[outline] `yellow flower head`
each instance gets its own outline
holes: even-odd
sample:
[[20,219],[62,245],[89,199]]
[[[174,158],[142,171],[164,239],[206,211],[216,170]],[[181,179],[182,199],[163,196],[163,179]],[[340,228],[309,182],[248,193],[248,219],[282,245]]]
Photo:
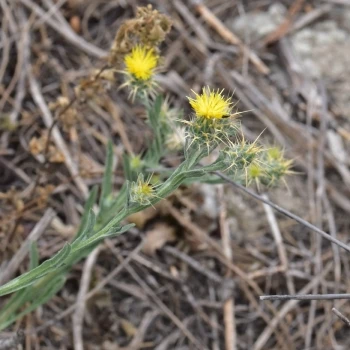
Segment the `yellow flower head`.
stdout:
[[202,89],[202,94],[195,93],[196,97],[192,98],[188,97],[190,105],[194,109],[196,116],[209,119],[220,119],[231,114],[232,106],[231,98],[227,98],[223,96],[223,90],[211,91],[209,87]]
[[153,49],[148,49],[142,46],[138,45],[133,48],[131,52],[124,57],[124,61],[126,68],[127,73],[131,74],[135,78],[142,81],[146,81],[151,78],[157,65],[158,61],[158,57],[155,53]]

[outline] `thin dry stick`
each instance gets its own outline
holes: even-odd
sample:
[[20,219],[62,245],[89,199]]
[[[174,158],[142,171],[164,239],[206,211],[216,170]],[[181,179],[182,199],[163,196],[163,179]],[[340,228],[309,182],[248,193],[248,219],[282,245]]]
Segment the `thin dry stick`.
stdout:
[[[74,32],[68,24],[63,26],[61,22],[57,22],[55,19],[51,18],[49,20],[45,19],[45,21],[49,26],[55,30],[61,35],[69,42],[88,54],[89,54],[98,58],[102,58],[107,56],[108,52],[105,51],[86,41],[81,37]],[[45,11],[41,7],[34,3],[30,0],[20,0],[20,2],[28,8],[32,10],[35,14],[41,18],[45,18],[47,16]]]
[[[139,284],[145,292],[154,302],[157,306],[164,314],[168,316],[171,321],[178,327],[194,346],[198,349],[206,349],[196,337],[186,328],[181,320],[168,308],[156,294],[138,275],[130,265],[126,265],[126,269],[130,274]],[[125,261],[116,250],[110,241],[106,240],[106,244],[108,245],[112,252],[120,262],[121,264]]]
[[[334,216],[333,210],[332,208],[329,200],[327,194],[325,194],[323,199],[325,208],[327,215],[327,219],[330,233],[335,239],[337,236],[337,229]],[[341,280],[341,261],[339,249],[337,246],[333,245],[333,252],[334,264],[335,286],[334,291],[338,293]]]
[[336,308],[332,308],[332,312],[341,320],[348,326],[350,327],[350,320],[345,316],[338,310]]
[[37,241],[39,237],[43,234],[46,229],[55,215],[54,209],[48,208],[42,217],[35,226],[21,246],[20,248],[13,257],[0,276],[0,285],[8,281],[13,275],[16,271],[28,252],[30,247],[30,243]]
[[[0,110],[2,111],[7,101],[9,101],[14,90],[20,77],[22,71],[24,67],[24,57],[22,48],[23,42],[23,32],[22,34],[22,40],[21,44],[19,39],[16,43],[18,52],[15,60],[17,61],[16,63],[14,72],[11,74],[11,78],[10,82],[6,82],[5,85],[6,89],[2,92],[0,100]],[[5,13],[2,17],[8,17],[12,19],[9,22],[9,28],[12,33],[19,31],[16,22],[12,16],[9,12],[10,9],[7,7],[6,2],[2,2],[1,5]],[[8,55],[9,53],[5,51],[6,55],[4,58],[6,65],[1,67],[6,69],[3,71],[5,74],[9,57]],[[3,41],[8,41],[8,35],[5,40]]]
[[174,247],[168,246],[166,246],[161,249],[163,250],[167,253],[172,255],[182,260],[188,264],[190,266],[197,272],[202,274],[212,281],[221,284],[224,282],[224,279],[220,276],[212,271],[206,268],[196,260],[192,258],[188,255],[183,252],[182,252]]
[[[276,243],[278,253],[281,264],[284,269],[284,273],[288,271],[288,264],[289,266],[288,260],[287,253],[285,248],[280,230],[274,213],[271,207],[264,203],[263,206],[266,213],[267,219],[271,229],[272,234]],[[295,288],[291,276],[287,273],[286,275],[288,291],[292,294],[295,294]],[[267,200],[269,199],[267,194],[263,194],[262,197]]]
[[[307,175],[308,195],[310,210],[310,223],[318,223],[317,226],[321,229],[319,217],[322,210],[320,207],[320,188],[321,178],[320,169],[319,165],[316,172],[315,159],[315,149],[313,145],[314,141],[313,137],[310,137],[307,141]],[[307,130],[311,129],[313,120],[313,116],[316,111],[316,104],[318,93],[315,85],[310,83],[310,89],[307,100]],[[308,310],[308,319],[304,333],[305,335],[304,347],[309,348],[310,346],[316,309],[316,302],[312,301]],[[319,236],[315,237],[311,237],[311,249],[315,254],[315,263],[313,267],[314,275],[318,275],[318,271],[320,266],[321,241]],[[314,289],[311,293],[316,294],[318,289],[318,285],[315,285]],[[318,188],[317,194],[316,196],[315,183],[316,181]],[[317,154],[319,155],[319,148]],[[318,144],[318,149],[320,145]]]
[[[237,349],[237,338],[235,316],[235,307],[233,295],[224,302],[223,311],[224,315],[225,337],[225,350],[233,350]],[[220,186],[218,190],[218,197],[220,205],[220,213],[219,220],[223,250],[225,256],[230,262],[232,259],[232,252],[230,236],[229,228],[226,219],[227,211],[224,198],[223,186]],[[227,272],[227,277],[231,277],[232,273],[229,269]]]
[[[278,324],[290,310],[294,308],[297,304],[297,300],[289,300],[280,310],[277,316],[274,317],[269,323],[263,332],[259,336],[254,345],[253,350],[260,350],[264,349],[265,344],[270,338],[275,328]],[[300,292],[300,294],[304,294],[312,290],[314,286],[318,284],[321,279],[328,274],[332,267],[332,264],[328,264],[323,270],[321,275],[317,276],[304,287]]]
[[62,153],[64,157],[66,166],[70,173],[77,186],[85,199],[88,197],[88,188],[84,182],[79,175],[77,164],[73,160],[71,156],[68,148],[58,128],[54,124],[54,120],[50,111],[41,92],[39,85],[31,72],[29,76],[30,87],[31,93],[35,102],[41,110],[42,114],[43,120],[47,128],[52,128],[52,136],[55,143],[57,147]]
[[[310,97],[308,98],[308,102],[312,107],[310,112],[315,108],[313,100],[319,95],[320,95],[322,102],[322,106],[320,112],[320,131],[318,136],[317,149],[317,169],[316,173],[317,187],[315,194],[316,214],[315,221],[316,225],[322,230],[323,214],[322,200],[325,192],[325,184],[324,153],[326,144],[325,143],[326,139],[325,136],[328,126],[327,101],[326,92],[321,84],[318,89],[313,89],[310,93]],[[313,300],[309,309],[309,315],[305,338],[305,348],[309,348],[311,345],[313,332],[314,332],[317,304],[315,300]],[[322,248],[322,238],[318,235],[315,241],[316,251],[314,271],[314,275],[319,275],[323,269],[321,256]],[[316,284],[313,290],[313,294],[317,294],[319,286]],[[309,118],[311,124],[311,112]],[[309,148],[313,148],[311,144]],[[325,314],[327,314],[327,310],[325,310]]]
[[90,283],[92,270],[94,266],[96,260],[101,249],[101,246],[99,246],[90,254],[86,260],[83,270],[79,291],[77,297],[76,310],[72,317],[73,329],[74,350],[84,350],[82,330],[83,330],[83,323],[85,308],[85,302]]
[[346,299],[350,299],[350,294],[297,294],[293,295],[269,295],[259,296],[260,300],[327,300]]
[[2,59],[0,65],[0,84],[2,83],[4,75],[5,75],[7,68],[9,60],[10,55],[10,51],[11,45],[9,40],[8,39],[8,33],[10,26],[9,14],[9,10],[5,1],[1,0],[0,5],[3,11],[3,18],[1,31],[2,53]]
[[[217,258],[228,268],[235,274],[244,281],[254,290],[257,295],[261,295],[262,291],[257,284],[253,280],[249,279],[247,275],[237,266],[227,259],[223,254],[221,245],[211,238],[197,225],[193,222],[187,219],[181,214],[179,210],[174,207],[168,202],[164,201],[163,205],[166,206],[168,211],[179,223],[181,225],[194,235],[193,236],[208,244],[216,253]],[[288,328],[285,324],[281,324],[282,335],[286,338],[288,337]],[[267,306],[271,312],[275,315],[277,314],[277,310],[273,306],[272,304],[267,304]]]
[[[218,327],[212,327],[212,329],[211,331],[213,340],[212,343],[212,350],[219,350],[219,331]],[[209,285],[209,293],[210,301],[216,302],[216,297],[215,288],[212,287],[214,286]],[[210,315],[210,319],[213,324],[218,325],[218,317],[217,313],[213,310]]]
[[306,14],[301,15],[299,19],[296,19],[294,23],[290,29],[287,34],[292,33],[290,32],[295,32],[310,24],[318,19],[322,16],[330,12],[332,8],[332,5],[328,4],[324,5],[316,8],[309,12],[304,13]]
[[[257,295],[261,295],[262,291],[257,284],[253,280],[249,279],[247,275],[237,266],[230,261],[223,255],[222,248],[218,243],[207,235],[201,228],[191,221],[186,219],[183,215],[181,215],[180,211],[174,207],[168,202],[164,200],[164,205],[166,206],[168,211],[179,223],[181,225],[194,235],[193,236],[208,244],[216,253],[217,258],[228,268],[235,274],[245,282],[254,290]],[[288,329],[285,324],[281,324],[282,335],[286,338],[288,337]],[[275,315],[277,315],[277,311],[272,304],[267,304],[267,306],[271,312]]]
[[117,106],[113,100],[108,96],[105,98],[106,106],[107,110],[109,111],[116,124],[117,130],[119,134],[123,144],[126,150],[130,155],[134,154],[132,145],[125,130],[120,114],[120,112]]
[[302,7],[303,4],[305,0],[295,0],[289,9],[287,15],[280,25],[271,33],[266,36],[264,40],[264,45],[269,45],[279,40],[287,34],[292,26],[293,21],[296,15],[301,11]]
[[[180,329],[176,329],[163,339],[160,344],[158,344],[156,348],[153,349],[156,350],[166,350],[170,349],[172,344],[176,342],[182,335],[182,333]],[[184,320],[183,321],[184,326],[186,326],[186,327],[193,321],[194,317],[195,316],[190,316]]]
[[[271,314],[266,312],[260,303],[256,300],[256,295],[251,292],[246,283],[243,280],[240,284],[241,289],[243,293],[249,302],[252,307],[256,310],[258,315],[263,319],[268,326],[271,319]],[[278,329],[273,329],[274,334],[275,332],[275,337],[280,350],[295,350],[294,344],[291,339],[289,332],[289,327],[287,332],[282,329],[286,327],[286,324],[284,327],[281,321],[280,329],[283,331],[282,332]],[[276,312],[272,314],[277,318],[280,312]],[[251,349],[252,345],[248,348]],[[287,343],[289,345],[289,349],[288,347]]]
[[273,208],[279,212],[301,224],[306,227],[319,234],[324,238],[329,241],[337,245],[342,248],[348,252],[350,252],[350,246],[329,235],[329,234],[296,215],[285,209],[268,200],[237,183],[233,181],[225,175],[219,172],[214,172],[215,174],[223,179],[233,186],[241,190],[249,195],[254,198],[268,205]]
[[[59,118],[63,115],[77,102],[78,98],[77,93],[73,97],[65,107],[53,118],[50,113],[45,117],[49,122],[51,119],[51,125],[47,126],[48,130],[48,133],[45,148],[43,153],[44,161],[41,166],[43,169],[49,161],[48,155],[51,138],[56,126],[59,121]],[[97,81],[105,70],[108,69],[108,65],[104,65],[93,77],[92,80],[87,83],[87,86]],[[39,172],[35,181],[31,194],[33,196],[38,185],[39,185],[41,177]],[[45,102],[43,98],[42,97],[41,102],[42,108],[43,113],[48,109],[45,106]]]
[[[145,315],[138,327],[134,336],[130,343],[127,346],[128,349],[140,349],[144,347],[146,347],[147,342],[144,342],[146,335],[147,330],[156,317],[158,317],[161,311],[155,310],[151,311],[148,311]],[[148,343],[152,346],[153,342]]]
[[257,55],[246,46],[233,32],[228,29],[212,11],[199,0],[193,0],[194,5],[196,10],[211,27],[223,38],[228,42],[233,45],[239,46],[243,53],[247,55],[252,63],[253,63],[260,73],[265,74],[269,74],[270,70]]
[[[27,21],[22,31],[21,38],[19,42],[18,47],[19,54],[23,56],[22,65],[21,69],[19,73],[19,79],[16,91],[15,104],[13,110],[10,115],[10,119],[13,124],[17,123],[18,115],[19,115],[26,92],[26,88],[25,86],[27,74],[28,69],[30,60],[30,29],[31,21]],[[18,13],[22,21],[25,22],[26,18],[22,9],[19,9]]]

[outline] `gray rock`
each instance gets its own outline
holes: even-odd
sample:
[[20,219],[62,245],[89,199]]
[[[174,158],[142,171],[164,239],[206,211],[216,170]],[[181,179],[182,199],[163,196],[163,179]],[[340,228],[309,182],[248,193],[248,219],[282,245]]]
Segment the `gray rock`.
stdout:
[[244,40],[254,41],[258,40],[274,31],[283,21],[285,17],[286,12],[286,8],[281,4],[277,3],[270,6],[267,12],[253,12],[247,13],[234,19],[231,25],[233,31]]

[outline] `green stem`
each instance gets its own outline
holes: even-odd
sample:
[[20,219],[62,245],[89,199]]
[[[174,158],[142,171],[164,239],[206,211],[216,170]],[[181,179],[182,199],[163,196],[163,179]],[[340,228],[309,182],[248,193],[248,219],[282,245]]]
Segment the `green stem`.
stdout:
[[149,203],[145,204],[132,203],[130,206],[124,208],[115,214],[111,221],[109,216],[113,215],[113,211],[118,209],[127,199],[127,188],[123,187],[114,203],[111,204],[109,208],[105,208],[106,212],[100,212],[97,223],[92,228],[93,232],[87,235],[85,239],[73,242],[71,246],[71,251],[62,265],[57,267],[54,271],[49,272],[34,283],[18,291],[3,309],[0,316],[0,327],[5,324],[8,325],[10,320],[15,320],[21,313],[25,304],[30,302],[33,307],[42,303],[46,300],[42,294],[46,287],[50,285],[61,276],[66,275],[73,265],[88,255],[100,242],[105,236],[116,231],[116,227],[120,226],[121,222],[134,213],[139,212],[167,197],[188,179],[199,179],[207,173],[207,170],[217,170],[216,166],[209,166],[203,169],[194,169],[199,160],[207,153],[201,149],[194,149],[184,161],[169,177],[159,188],[155,196],[150,199]]

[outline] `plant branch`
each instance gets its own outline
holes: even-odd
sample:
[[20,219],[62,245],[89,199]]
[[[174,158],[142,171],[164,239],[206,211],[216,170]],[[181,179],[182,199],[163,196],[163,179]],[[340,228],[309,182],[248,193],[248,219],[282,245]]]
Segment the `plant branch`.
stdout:
[[324,231],[315,226],[298,216],[268,200],[239,184],[235,182],[225,175],[220,172],[216,171],[212,172],[226,181],[231,185],[241,190],[249,195],[254,198],[270,206],[279,212],[301,224],[306,227],[317,233],[327,240],[337,245],[342,248],[348,252],[350,252],[350,246],[333,237]]
[[350,327],[350,320],[340,312],[340,311],[333,307],[332,310],[333,313],[342,321],[348,326]]
[[350,299],[350,294],[297,294],[293,295],[269,295],[261,296],[258,298],[262,301],[269,300],[329,300],[346,299]]

